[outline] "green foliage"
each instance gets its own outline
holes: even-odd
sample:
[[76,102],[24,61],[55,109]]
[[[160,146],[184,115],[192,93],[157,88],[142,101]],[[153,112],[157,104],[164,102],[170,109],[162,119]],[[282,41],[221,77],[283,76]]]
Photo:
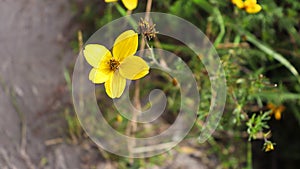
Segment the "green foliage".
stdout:
[[252,139],[256,139],[256,136],[257,134],[265,129],[269,129],[269,127],[267,123],[270,119],[269,112],[264,112],[266,113],[254,114],[252,116],[246,124],[248,128],[247,131],[249,135],[249,142]]

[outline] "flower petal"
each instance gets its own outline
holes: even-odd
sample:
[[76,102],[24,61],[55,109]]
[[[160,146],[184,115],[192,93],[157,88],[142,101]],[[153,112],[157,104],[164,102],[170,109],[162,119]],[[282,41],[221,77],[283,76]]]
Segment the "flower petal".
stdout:
[[95,68],[98,68],[102,59],[104,56],[109,57],[111,58],[112,56],[110,51],[103,46],[102,45],[94,44],[89,44],[87,45],[86,45],[83,52],[85,57],[85,58],[89,64]]
[[111,76],[110,76],[109,80],[105,82],[105,86],[106,92],[107,93],[109,97],[114,98],[119,98],[123,93],[125,89],[126,83],[126,79],[121,76],[119,72],[120,71],[115,71],[113,75]]
[[114,98],[112,96],[111,88],[112,78],[111,79],[112,76],[108,79],[109,80],[105,82],[104,87],[105,85],[105,90],[107,94],[110,98]]
[[260,5],[256,4],[255,5],[248,7],[246,7],[246,12],[251,14],[258,13],[260,10],[261,12],[261,8],[262,9]]
[[138,34],[136,33],[132,30],[129,30],[122,33],[122,34],[118,36],[114,43],[113,52],[113,57],[119,61],[121,61],[127,57],[130,56],[134,55],[136,53],[138,46]]
[[119,69],[120,73],[123,77],[128,79],[133,80],[139,79],[143,77],[149,73],[149,67],[145,61],[141,58],[137,56],[130,56],[126,58],[121,63]]
[[105,0],[106,3],[115,2],[119,1],[117,0]]
[[241,0],[232,0],[232,3],[236,5],[237,7],[241,9],[244,8],[244,2]]
[[112,73],[113,72],[108,69],[98,69],[94,68],[90,71],[89,76],[89,81],[90,79],[93,83],[98,84],[106,82],[108,80]]
[[128,10],[132,10],[136,8],[138,3],[138,0],[122,0],[122,1],[124,5]]
[[280,120],[281,118],[281,112],[280,111],[276,111],[274,115],[276,120]]
[[110,70],[110,61],[112,58],[112,56],[110,55],[105,55],[102,59],[99,65],[99,68],[102,69],[106,69]]
[[247,6],[252,6],[256,4],[257,4],[257,0],[246,0],[244,3],[244,4],[247,8]]

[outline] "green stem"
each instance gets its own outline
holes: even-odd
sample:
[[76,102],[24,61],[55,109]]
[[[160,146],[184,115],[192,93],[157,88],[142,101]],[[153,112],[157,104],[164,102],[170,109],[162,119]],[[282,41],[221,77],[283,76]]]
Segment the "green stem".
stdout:
[[133,21],[133,18],[129,16],[128,17],[126,11],[126,10],[121,7],[117,2],[115,5],[119,13],[123,16],[127,16],[126,19],[128,19],[128,21],[133,28],[137,28],[138,25],[134,19]]
[[247,169],[252,169],[253,168],[252,165],[252,146],[250,141],[248,141],[247,144]]
[[225,34],[225,26],[223,18],[221,13],[219,9],[218,8],[214,8],[214,12],[217,18],[218,24],[219,22],[220,31],[214,43],[214,46],[218,46],[221,42]]
[[115,5],[118,11],[122,16],[126,16],[127,14],[126,15],[126,10],[124,10],[117,2]]

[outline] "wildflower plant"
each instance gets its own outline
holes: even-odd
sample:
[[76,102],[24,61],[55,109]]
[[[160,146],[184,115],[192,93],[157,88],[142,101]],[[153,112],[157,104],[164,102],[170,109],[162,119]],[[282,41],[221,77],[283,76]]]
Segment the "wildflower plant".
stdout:
[[[200,0],[182,1],[165,0],[167,1],[153,1],[152,10],[176,15],[189,21],[197,28],[202,30],[216,49],[225,72],[226,82],[226,105],[216,129],[207,141],[209,152],[217,156],[220,164],[211,168],[255,168],[251,165],[259,160],[255,154],[269,152],[265,154],[276,152],[284,154],[282,159],[293,159],[292,155],[286,149],[282,148],[284,139],[282,135],[291,131],[294,138],[294,128],[299,127],[300,121],[299,109],[300,105],[299,48],[300,44],[298,12],[300,8],[300,3],[292,0],[284,1],[242,0],[222,1],[206,1]],[[175,78],[165,74],[157,75],[157,70],[152,69],[153,65],[163,65],[165,71],[169,69],[167,54],[155,49],[157,48],[174,53],[191,69],[196,82],[196,87],[201,99],[198,106],[197,116],[193,117],[196,122],[187,139],[199,140],[199,136],[204,129],[207,119],[211,117],[209,113],[211,102],[217,95],[211,91],[214,76],[209,76],[210,67],[207,68],[205,64],[213,65],[216,61],[204,55],[212,51],[202,48],[202,55],[194,52],[199,46],[188,45],[180,41],[168,38],[163,34],[174,27],[185,28],[184,24],[161,22],[152,17],[134,17],[127,16],[129,10],[137,9],[133,12],[142,12],[150,4],[140,0],[136,6],[128,8],[125,0],[123,0],[124,8],[118,3],[108,4],[104,10],[105,15],[100,17],[90,13],[95,18],[89,28],[96,30],[114,19],[125,16],[130,27],[123,29],[122,24],[118,28],[126,30],[117,35],[122,37],[127,34],[131,44],[134,48],[126,47],[121,49],[122,57],[114,52],[116,41],[112,47],[112,52],[105,48],[103,43],[89,43],[85,46],[83,54],[89,64],[89,76],[85,76],[91,84],[100,84],[104,83],[105,91],[110,98],[119,98],[118,101],[127,96],[133,100],[133,104],[143,110],[150,108],[152,103],[141,99],[147,96],[153,88],[158,88],[166,93],[166,110],[160,120],[165,122],[152,128],[142,124],[132,125],[130,118],[137,118],[132,121],[141,120],[141,116],[135,116],[136,110],[131,109],[120,116],[117,110],[106,106],[103,114],[113,126],[129,136],[134,133],[139,136],[154,135],[166,128],[176,121],[181,101],[179,91],[184,75]],[[123,86],[128,86],[125,79],[141,79],[134,82],[128,93]],[[110,106],[111,102],[103,102],[103,92],[97,93],[97,101]],[[188,31],[181,31],[183,37],[192,37],[197,35]],[[195,100],[183,99],[187,105],[197,105]],[[106,135],[99,131],[98,135],[105,136],[113,140],[114,134]],[[286,145],[298,145],[287,138]],[[144,49],[144,53],[135,54],[138,45],[140,50]],[[147,167],[142,158],[143,162],[136,164],[140,167]],[[86,32],[86,39],[94,32]],[[179,70],[183,66],[179,64],[174,70]],[[167,29],[163,29],[162,24],[166,24]],[[126,58],[133,59],[127,63]],[[160,102],[159,96],[154,98]],[[94,120],[86,119],[86,123]],[[260,163],[268,163],[267,159]],[[138,33],[141,38],[138,43]],[[112,83],[117,78],[118,83]],[[131,164],[136,163],[124,160]],[[184,86],[189,86],[188,81]],[[124,73],[123,67],[128,74]]]

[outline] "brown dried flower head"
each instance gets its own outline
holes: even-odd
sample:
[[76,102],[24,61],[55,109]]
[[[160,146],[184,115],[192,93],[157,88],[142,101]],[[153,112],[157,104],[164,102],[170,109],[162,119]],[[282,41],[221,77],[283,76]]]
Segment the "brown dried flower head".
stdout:
[[155,29],[155,24],[151,23],[150,24],[147,20],[146,22],[146,19],[141,18],[138,24],[138,31],[141,35],[142,33],[142,36],[148,39],[149,40],[150,40],[155,37],[156,37],[157,32],[158,33]]

